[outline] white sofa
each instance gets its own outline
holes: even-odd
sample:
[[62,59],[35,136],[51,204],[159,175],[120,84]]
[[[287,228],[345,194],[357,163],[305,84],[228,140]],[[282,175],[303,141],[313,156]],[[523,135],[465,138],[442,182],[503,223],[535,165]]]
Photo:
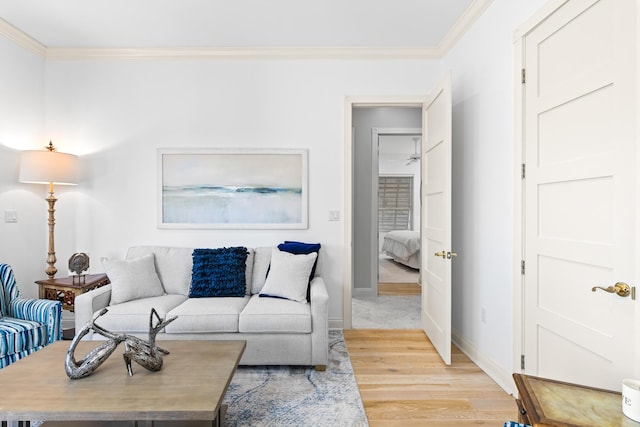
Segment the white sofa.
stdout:
[[[146,246],[130,247],[125,258],[132,261],[152,254],[155,260],[155,270],[163,288],[163,295],[140,298],[111,305],[113,283],[75,297],[75,327],[78,332],[104,307],[109,311],[95,322],[110,331],[127,333],[147,339],[151,307],[155,309],[162,318],[177,316],[176,320],[166,326],[165,330],[157,335],[157,340],[246,340],[247,344],[240,365],[311,365],[322,371],[328,363],[328,294],[323,279],[316,274],[309,286],[309,304],[286,299],[262,297],[258,296],[269,268],[273,247],[248,248],[246,264],[246,284],[247,294],[243,297],[225,297],[189,298],[193,262],[192,258],[193,248]],[[90,333],[83,339],[98,340],[105,339],[97,333]]]

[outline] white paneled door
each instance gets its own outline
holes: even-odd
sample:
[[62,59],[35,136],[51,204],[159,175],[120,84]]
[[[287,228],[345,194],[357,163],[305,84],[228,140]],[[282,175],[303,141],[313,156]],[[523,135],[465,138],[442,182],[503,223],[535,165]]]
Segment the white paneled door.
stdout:
[[524,88],[523,94],[524,212],[523,338],[524,372],[531,374],[619,391],[622,378],[635,374],[636,314],[638,301],[611,291],[619,281],[636,286],[636,218],[638,214],[636,184],[636,59],[637,55],[636,0],[569,0],[523,36]]
[[422,311],[421,316],[423,329],[447,365],[451,365],[451,263],[456,254],[452,252],[451,241],[452,114],[451,80],[449,73],[435,88],[424,104],[423,119],[423,128],[424,142],[422,146],[422,242]]

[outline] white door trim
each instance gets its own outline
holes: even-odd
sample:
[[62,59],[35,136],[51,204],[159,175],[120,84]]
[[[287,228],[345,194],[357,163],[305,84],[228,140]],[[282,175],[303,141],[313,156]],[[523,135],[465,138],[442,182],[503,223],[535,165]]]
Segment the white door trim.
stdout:
[[344,111],[344,219],[343,288],[343,329],[348,330],[352,328],[352,298],[353,276],[353,228],[352,223],[353,217],[353,134],[352,111],[353,107],[373,106],[382,107],[398,106],[405,107],[418,107],[422,108],[426,99],[426,95],[384,95],[378,96],[370,95],[368,96],[349,96],[345,98]]
[[[524,183],[522,179],[523,149],[524,140],[523,113],[524,90],[522,82],[522,71],[524,67],[522,37],[514,42],[514,137],[514,213],[513,224],[514,228],[513,237],[513,366],[513,372],[521,372],[521,359],[524,354],[523,341],[523,287],[524,283],[521,264],[524,257],[524,249],[523,230],[524,224],[523,189]],[[517,392],[513,386],[514,395],[517,396]]]
[[[514,52],[513,79],[514,85],[513,90],[514,132],[513,136],[514,158],[514,166],[513,175],[514,179],[513,254],[513,334],[513,372],[521,372],[521,359],[524,355],[523,334],[523,294],[524,278],[522,274],[522,262],[524,258],[524,241],[523,237],[524,217],[524,183],[522,177],[522,165],[524,161],[524,130],[523,113],[524,91],[522,70],[525,68],[523,38],[541,22],[570,0],[549,0],[546,4],[515,30],[513,34]],[[517,394],[517,390],[512,386],[513,393]]]

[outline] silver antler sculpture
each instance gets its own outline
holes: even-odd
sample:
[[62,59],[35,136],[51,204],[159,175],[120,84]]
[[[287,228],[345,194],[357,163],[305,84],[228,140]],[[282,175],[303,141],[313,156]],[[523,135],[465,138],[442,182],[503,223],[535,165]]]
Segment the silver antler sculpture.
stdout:
[[[133,372],[131,362],[132,360],[151,371],[159,371],[162,367],[163,363],[162,354],[169,354],[169,351],[156,346],[155,343],[157,333],[178,317],[175,317],[165,320],[160,317],[154,308],[152,308],[149,323],[149,340],[145,341],[134,336],[127,336],[125,343],[125,350],[123,356],[129,375],[132,376]],[[154,316],[157,323],[154,327]]]
[[[125,351],[123,355],[129,376],[134,374],[131,365],[132,360],[151,371],[159,371],[163,365],[162,354],[169,354],[169,351],[156,346],[155,341],[157,333],[163,328],[178,317],[174,317],[164,321],[153,307],[150,314],[149,341],[145,341],[137,337],[122,333],[114,333],[107,330],[95,323],[96,319],[108,312],[108,308],[104,308],[93,317],[73,339],[65,357],[65,370],[70,379],[77,379],[87,377],[95,371],[115,350],[121,342],[125,342]],[[105,342],[92,350],[78,361],[75,357],[75,351],[79,341],[92,330],[107,338]],[[155,327],[153,324],[154,316],[157,321]]]

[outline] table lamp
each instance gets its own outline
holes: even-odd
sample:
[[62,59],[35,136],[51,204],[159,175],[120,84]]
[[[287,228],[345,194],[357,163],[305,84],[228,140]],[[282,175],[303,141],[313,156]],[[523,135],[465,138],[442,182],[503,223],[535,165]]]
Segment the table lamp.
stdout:
[[46,260],[48,266],[45,271],[49,278],[53,279],[57,271],[55,266],[56,258],[54,246],[54,230],[55,222],[54,211],[55,213],[54,205],[57,200],[54,195],[54,184],[67,185],[76,185],[77,156],[70,154],[57,152],[51,141],[45,150],[28,150],[21,153],[19,181],[25,183],[49,184],[49,195],[46,199],[49,205],[48,212],[49,239],[48,254]]

